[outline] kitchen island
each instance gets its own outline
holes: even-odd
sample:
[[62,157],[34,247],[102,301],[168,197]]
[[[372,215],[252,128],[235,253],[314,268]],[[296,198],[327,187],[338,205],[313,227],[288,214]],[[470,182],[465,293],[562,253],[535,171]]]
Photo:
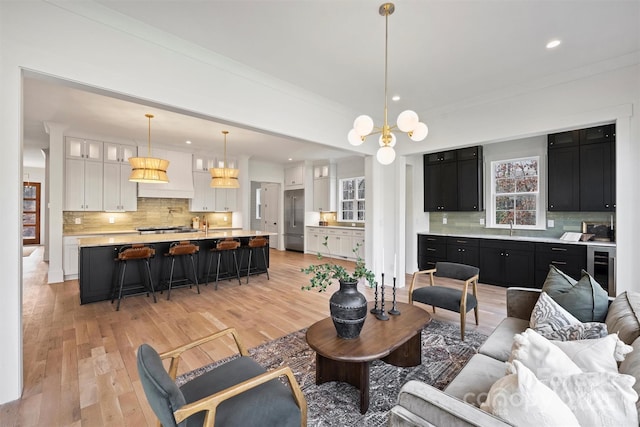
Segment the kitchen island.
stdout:
[[[138,244],[151,245],[156,251],[155,257],[151,259],[150,264],[152,278],[156,289],[164,289],[161,285],[168,277],[168,261],[164,255],[172,242],[187,240],[199,244],[200,250],[195,259],[199,283],[207,283],[207,270],[210,250],[220,239],[233,238],[239,239],[244,247],[251,237],[262,236],[268,239],[273,233],[251,230],[227,230],[203,232],[160,234],[127,234],[108,236],[82,238],[78,239],[80,302],[83,304],[111,299],[112,286],[117,269],[116,259],[119,250],[123,245]],[[127,283],[141,283],[141,276],[138,268],[127,268]],[[261,271],[267,268],[269,264],[269,251],[266,251],[266,266],[261,256],[252,257],[256,264],[252,268],[252,275],[254,269]],[[247,276],[248,256],[238,256],[240,276]],[[177,262],[175,276],[183,275],[182,263]],[[211,270],[215,275],[215,260]]]

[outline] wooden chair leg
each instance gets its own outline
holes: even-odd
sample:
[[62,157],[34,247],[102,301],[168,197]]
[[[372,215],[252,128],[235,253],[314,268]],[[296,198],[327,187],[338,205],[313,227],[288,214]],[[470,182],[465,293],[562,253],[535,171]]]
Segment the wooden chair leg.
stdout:
[[465,326],[466,318],[466,313],[463,311],[461,311],[460,316],[461,317],[460,321],[461,325],[460,324],[461,336],[461,340],[464,341]]
[[479,313],[477,305],[476,306],[475,308],[474,306],[474,313],[476,324],[477,325],[479,325],[479,320],[478,313]]

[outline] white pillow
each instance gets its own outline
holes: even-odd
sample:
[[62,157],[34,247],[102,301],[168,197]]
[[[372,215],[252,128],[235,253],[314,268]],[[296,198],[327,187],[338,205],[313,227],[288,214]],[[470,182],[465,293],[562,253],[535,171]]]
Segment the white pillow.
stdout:
[[559,426],[568,427],[580,425],[576,417],[569,408],[552,390],[537,379],[533,373],[516,359],[511,367],[515,373],[501,378],[494,383],[488,392],[487,399],[481,404],[480,409],[502,418],[515,426],[523,427],[527,426],[544,427]]
[[508,362],[518,361],[525,365],[539,379],[549,378],[555,376],[583,373],[579,366],[575,363],[558,347],[532,329],[529,328],[523,332],[514,336],[511,355]]
[[624,361],[624,356],[633,350],[633,347],[626,345],[619,339],[617,334],[611,334],[604,338],[572,341],[551,341],[551,343],[560,349],[584,372],[607,372],[618,373],[618,368],[617,361]]
[[638,395],[632,386],[635,382],[635,378],[629,375],[606,372],[588,372],[582,374],[552,378],[541,381],[546,385],[568,406],[576,417],[581,426],[615,427],[628,426],[638,426],[638,413],[636,407],[636,402]]
[[530,327],[543,336],[549,339],[566,341],[571,340],[600,338],[606,336],[608,332],[606,324],[598,322],[589,322],[583,323],[562,307],[545,292],[542,292],[532,311],[530,319]]

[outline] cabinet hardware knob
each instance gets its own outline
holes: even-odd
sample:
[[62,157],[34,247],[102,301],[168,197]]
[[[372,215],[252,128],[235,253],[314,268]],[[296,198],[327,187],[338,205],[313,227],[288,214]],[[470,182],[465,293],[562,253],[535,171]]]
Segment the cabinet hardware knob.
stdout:
[[509,255],[509,253],[506,253],[505,256],[508,257]]

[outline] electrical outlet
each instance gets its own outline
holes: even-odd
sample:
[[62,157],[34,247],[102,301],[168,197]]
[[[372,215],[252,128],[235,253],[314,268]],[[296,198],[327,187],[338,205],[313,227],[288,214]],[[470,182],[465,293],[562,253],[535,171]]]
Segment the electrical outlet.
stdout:
[[78,225],[82,224],[82,219],[80,218],[75,218],[74,221],[75,224]]
[[444,217],[443,216],[442,223],[446,225],[447,223],[447,219],[448,218]]
[[115,222],[115,217],[109,217],[109,222],[110,224],[114,224]]
[[226,223],[227,219],[227,216],[224,216],[223,218],[223,222],[224,220]]
[[554,227],[554,220],[552,219],[548,219],[547,222],[547,227],[552,228]]
[[480,225],[485,225],[485,218],[480,218],[480,219],[479,221]]

